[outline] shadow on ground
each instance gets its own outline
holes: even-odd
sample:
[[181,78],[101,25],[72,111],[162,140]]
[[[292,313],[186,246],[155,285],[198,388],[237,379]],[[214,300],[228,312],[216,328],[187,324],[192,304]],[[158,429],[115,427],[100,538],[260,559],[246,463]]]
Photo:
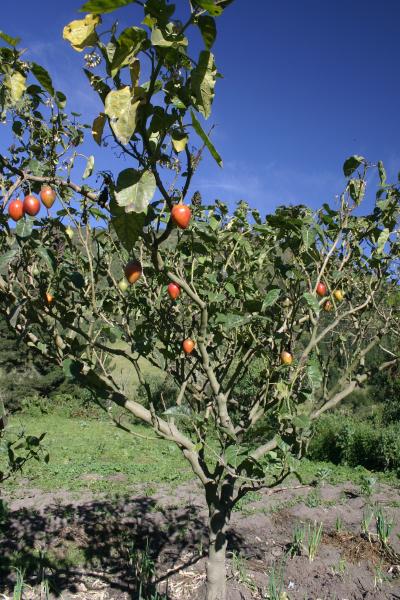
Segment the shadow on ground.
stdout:
[[[159,506],[154,499],[147,497],[137,497],[131,500],[95,501],[83,505],[65,504],[53,504],[40,511],[24,508],[5,514],[0,525],[0,591],[5,592],[13,587],[17,568],[25,571],[25,581],[32,586],[39,584],[44,575],[48,580],[53,594],[59,597],[65,590],[75,594],[81,573],[100,579],[115,591],[115,596],[120,597],[124,593],[128,598],[138,599],[140,580],[144,586],[141,591],[151,595],[164,576],[157,576],[158,572],[172,574],[175,568],[180,569],[194,564],[201,559],[206,536],[204,514],[199,517],[199,506],[189,506],[176,508]],[[230,545],[232,549],[240,548],[243,540],[237,535],[230,533]],[[153,568],[156,572],[156,580],[150,583]]]

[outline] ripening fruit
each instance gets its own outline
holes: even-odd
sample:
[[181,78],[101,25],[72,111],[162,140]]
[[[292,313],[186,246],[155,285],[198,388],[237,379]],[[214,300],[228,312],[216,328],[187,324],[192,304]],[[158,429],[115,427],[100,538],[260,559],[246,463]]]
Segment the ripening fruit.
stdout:
[[30,194],[24,198],[23,204],[24,212],[29,215],[31,216],[35,216],[39,213],[40,209],[40,202],[38,198]]
[[185,339],[182,344],[184,352],[187,354],[190,354],[193,350],[195,346],[195,342],[191,339]]
[[325,296],[327,292],[327,288],[325,284],[321,282],[320,281],[317,285],[316,290],[317,295],[321,297]]
[[74,231],[73,230],[69,225],[65,230],[66,235],[71,239],[72,239],[74,235]]
[[292,363],[293,359],[293,357],[291,353],[287,351],[282,351],[280,355],[281,361],[281,363],[285,365],[289,365]]
[[49,292],[46,292],[45,297],[47,304],[51,304],[54,300],[54,296]]
[[15,221],[19,221],[24,215],[24,207],[23,203],[20,199],[16,199],[11,201],[8,208],[9,216]]
[[334,308],[332,302],[330,300],[326,300],[323,305],[323,307],[324,311],[329,312],[331,312],[333,309]]
[[343,301],[344,297],[344,294],[342,290],[338,289],[336,290],[334,290],[333,294],[335,299],[339,302]]
[[47,209],[50,209],[54,203],[56,198],[56,193],[51,187],[46,185],[41,188],[40,195],[42,202]]
[[169,295],[171,298],[171,299],[176,300],[179,296],[181,292],[181,288],[176,284],[172,282],[168,285],[168,286],[167,290]]
[[121,292],[124,293],[126,292],[129,286],[128,280],[125,277],[119,281],[118,286]]
[[175,204],[172,209],[171,216],[173,221],[179,228],[184,229],[188,227],[191,217],[191,210],[187,205],[183,204]]
[[142,266],[140,262],[136,260],[134,260],[129,262],[126,266],[124,271],[125,275],[126,278],[129,283],[129,284],[133,284],[141,277],[142,271]]

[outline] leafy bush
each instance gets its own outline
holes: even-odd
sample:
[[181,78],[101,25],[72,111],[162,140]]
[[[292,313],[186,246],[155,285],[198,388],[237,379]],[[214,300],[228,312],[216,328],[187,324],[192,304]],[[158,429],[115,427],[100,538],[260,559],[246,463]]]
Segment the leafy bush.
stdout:
[[394,470],[400,473],[400,423],[394,423],[388,426],[383,426],[373,420],[367,421],[361,421],[353,417],[343,418],[343,415],[329,415],[320,420],[315,429],[315,433],[309,447],[310,458],[330,461],[336,464],[347,464],[351,466],[363,466],[371,470]]

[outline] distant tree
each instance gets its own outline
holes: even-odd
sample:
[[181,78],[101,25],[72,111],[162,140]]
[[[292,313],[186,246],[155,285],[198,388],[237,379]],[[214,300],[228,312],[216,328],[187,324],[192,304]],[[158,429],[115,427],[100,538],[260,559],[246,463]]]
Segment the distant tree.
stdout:
[[[93,122],[92,132],[97,144],[113,144],[125,163],[117,177],[105,172],[98,190],[71,181],[85,128],[65,113],[65,95],[54,90],[49,74],[34,63],[25,63],[16,41],[1,35],[11,48],[0,48],[0,96],[14,139],[7,153],[0,154],[0,165],[5,207],[21,192],[39,193],[42,185],[49,186],[41,196],[49,206],[56,190],[59,202],[49,213],[20,219],[14,232],[5,213],[1,217],[0,310],[25,342],[62,366],[68,375],[97,391],[99,399],[110,400],[153,428],[160,437],[175,442],[203,485],[209,512],[209,553],[207,567],[207,600],[226,600],[225,560],[229,522],[234,505],[249,491],[278,485],[296,471],[315,421],[379,372],[397,363],[399,354],[388,354],[379,364],[367,365],[366,358],[388,333],[399,339],[399,309],[394,299],[399,292],[399,186],[388,184],[382,163],[372,166],[361,156],[352,156],[344,163],[345,186],[336,205],[313,210],[304,206],[282,207],[265,218],[243,201],[232,211],[221,201],[184,203],[202,153],[207,149],[220,165],[221,159],[199,120],[210,116],[218,73],[211,49],[216,36],[215,18],[223,12],[230,0],[191,0],[186,21],[173,20],[174,6],[163,0],[147,0],[139,26],[129,27],[119,34],[115,25],[99,35],[100,14],[122,6],[120,0],[91,0],[83,7],[91,14],[66,26],[64,36],[78,52],[88,47],[85,74],[105,107]],[[177,386],[174,402],[166,406],[161,395],[156,397],[142,367],[144,359],[160,369]],[[116,358],[125,361],[146,395],[145,404],[124,394],[113,370]],[[374,211],[364,217],[355,216],[365,193],[367,171],[376,167],[380,178]],[[195,59],[190,58],[188,34],[192,25],[200,30],[205,47]],[[255,443],[250,433],[267,417],[271,426],[270,435]],[[95,158],[88,159],[83,178],[92,174]],[[247,394],[239,384],[252,371]],[[334,378],[332,365],[340,364],[340,376]],[[193,133],[200,147],[192,147]],[[18,216],[19,204],[11,208]]]

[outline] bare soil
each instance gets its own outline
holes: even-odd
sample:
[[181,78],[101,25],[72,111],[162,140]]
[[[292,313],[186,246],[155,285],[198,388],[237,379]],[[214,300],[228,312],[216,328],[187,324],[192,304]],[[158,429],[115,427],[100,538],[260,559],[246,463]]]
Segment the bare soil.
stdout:
[[[10,510],[0,523],[0,591],[5,599],[12,597],[16,564],[25,570],[25,599],[46,598],[42,582],[48,579],[52,592],[48,598],[107,600],[138,598],[138,580],[146,571],[145,556],[151,556],[155,566],[153,582],[148,589],[149,597],[157,590],[171,600],[204,599],[205,552],[207,545],[206,518],[207,512],[200,488],[192,482],[174,489],[160,487],[158,493],[147,497],[139,486],[130,495],[111,500],[92,496],[88,493],[77,495],[61,491],[52,494],[22,487],[6,500]],[[232,515],[227,568],[229,600],[244,600],[280,597],[271,595],[273,580],[278,585],[281,600],[377,600],[400,599],[400,497],[397,489],[381,484],[370,498],[363,497],[356,487],[350,484],[285,490],[273,494],[263,493],[256,501],[246,504]],[[310,561],[306,547],[297,554],[290,552],[294,527],[314,522],[323,524],[322,540],[314,560]],[[378,503],[394,524],[390,537],[390,546],[385,547],[379,542],[373,517],[369,536],[361,533],[362,516]]]

